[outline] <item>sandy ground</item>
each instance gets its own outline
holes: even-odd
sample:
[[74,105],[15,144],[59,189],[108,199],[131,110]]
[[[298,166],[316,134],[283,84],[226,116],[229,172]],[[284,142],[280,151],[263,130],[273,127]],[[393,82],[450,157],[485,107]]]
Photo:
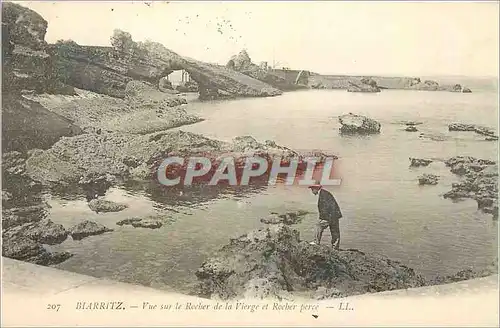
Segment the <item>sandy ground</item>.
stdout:
[[[385,292],[324,301],[306,300],[283,301],[242,300],[228,302],[205,299],[92,277],[18,261],[2,257],[3,266],[2,326],[73,326],[77,325],[150,326],[175,326],[186,325],[209,326],[263,325],[268,326],[396,326],[404,325],[463,326],[498,326],[499,305],[498,294],[498,275],[451,284]],[[226,304],[230,304],[233,309],[226,309]],[[80,309],[91,306],[98,309]],[[107,305],[108,309],[99,309]]]

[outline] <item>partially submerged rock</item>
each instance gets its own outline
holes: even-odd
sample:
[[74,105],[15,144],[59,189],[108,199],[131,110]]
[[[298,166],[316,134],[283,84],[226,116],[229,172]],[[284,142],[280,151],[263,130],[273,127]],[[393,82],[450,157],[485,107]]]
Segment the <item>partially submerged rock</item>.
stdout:
[[447,135],[441,133],[437,133],[436,132],[432,133],[421,133],[419,134],[419,138],[432,140],[433,141],[445,141],[451,139],[451,137]]
[[245,50],[243,50],[236,55],[231,57],[226,66],[228,68],[237,71],[253,78],[261,81],[281,90],[294,90],[302,88],[305,88],[305,85],[301,85],[299,78],[297,82],[295,78],[293,82],[286,79],[275,74],[271,70],[266,67],[262,67],[253,63],[252,62],[248,54]]
[[157,178],[157,169],[161,162],[169,156],[180,156],[184,158],[191,156],[205,156],[216,161],[222,157],[230,156],[243,160],[248,156],[254,154],[269,158],[276,156],[281,156],[286,159],[295,158],[300,161],[312,155],[319,157],[319,162],[328,156],[320,152],[303,154],[282,146],[276,145],[273,141],[258,142],[253,138],[248,136],[237,138],[232,142],[225,142],[208,138],[202,135],[181,131],[163,131],[146,135],[136,135],[121,133],[86,134],[70,138],[63,138],[51,148],[29,158],[26,163],[26,168],[30,177],[46,184],[69,184],[78,183],[82,176],[90,175],[95,176],[110,175],[117,181],[129,179],[153,180]]
[[163,225],[164,220],[162,220],[157,216],[149,216],[151,217],[141,218],[133,218],[122,220],[115,223],[120,226],[127,225],[129,225],[135,228],[140,228],[157,229],[162,227]]
[[113,231],[113,229],[110,229],[101,224],[92,221],[86,220],[74,226],[69,229],[70,234],[73,240],[80,240],[86,237],[95,235],[99,235],[104,233]]
[[322,287],[329,289],[335,288],[345,296],[396,289],[424,286],[425,281],[411,269],[397,262],[375,255],[366,254],[357,250],[349,250],[337,251],[325,245],[312,245],[299,239],[299,232],[281,224],[253,231],[238,238],[232,239],[230,243],[219,250],[216,256],[205,261],[196,273],[200,283],[198,292],[200,296],[227,299],[245,296],[249,285],[258,278],[261,286],[265,286],[267,291],[277,294],[263,293],[263,297],[283,298],[282,293],[305,292]]
[[260,221],[265,224],[280,224],[282,223],[288,225],[296,224],[301,222],[304,216],[308,214],[309,212],[301,210],[296,211],[284,213],[285,214],[272,213],[268,216],[264,218],[261,218]]
[[432,174],[424,174],[420,176],[419,175],[418,180],[420,185],[434,185],[438,184],[439,176]]
[[162,227],[166,223],[172,223],[173,219],[164,215],[152,215],[141,218],[135,217],[122,220],[117,222],[116,224],[121,226],[125,225],[129,225],[135,228],[142,228],[157,229]]
[[379,122],[365,116],[348,113],[350,114],[340,116],[339,121],[341,125],[340,132],[343,134],[376,134],[380,133],[381,126]]
[[478,205],[478,209],[485,213],[492,214],[494,219],[498,219],[498,166],[494,161],[476,158],[468,156],[457,156],[447,160],[445,163],[453,173],[463,176],[465,180],[461,182],[452,184],[452,189],[443,195],[444,198],[455,199],[471,198],[476,200]]
[[92,199],[88,204],[90,209],[96,213],[117,212],[121,211],[129,207],[125,204],[118,203],[106,200],[100,199]]
[[65,261],[73,255],[67,252],[49,252],[40,244],[27,237],[12,237],[2,239],[2,255],[9,258],[33,263],[46,266],[58,264]]
[[416,167],[427,166],[431,163],[433,162],[433,161],[429,159],[413,158],[409,158],[410,162],[410,167]]
[[191,79],[197,83],[200,99],[207,99],[225,97],[246,97],[275,96],[281,94],[281,91],[259,80],[222,66],[206,63],[189,58],[181,56],[159,43],[150,41],[142,42],[133,41],[130,34],[126,32],[116,30],[111,38],[113,47],[82,46],[75,43],[59,44],[51,46],[57,54],[57,65],[63,73],[64,82],[75,87],[121,98],[125,97],[126,84],[133,80],[137,80],[150,83],[159,87],[160,80],[174,71],[183,70],[189,73]]

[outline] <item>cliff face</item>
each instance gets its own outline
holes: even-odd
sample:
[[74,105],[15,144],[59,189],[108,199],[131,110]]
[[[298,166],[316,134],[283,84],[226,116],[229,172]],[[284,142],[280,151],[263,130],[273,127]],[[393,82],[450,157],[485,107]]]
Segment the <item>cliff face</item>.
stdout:
[[33,11],[13,3],[2,3],[2,49],[3,53],[2,100],[2,151],[17,150],[25,151],[31,148],[48,148],[62,136],[69,136],[81,133],[81,129],[74,125],[70,120],[49,111],[37,103],[24,98],[22,94],[48,92],[66,94],[74,94],[74,88],[63,85],[56,77],[52,57],[44,40],[47,23],[40,15]]

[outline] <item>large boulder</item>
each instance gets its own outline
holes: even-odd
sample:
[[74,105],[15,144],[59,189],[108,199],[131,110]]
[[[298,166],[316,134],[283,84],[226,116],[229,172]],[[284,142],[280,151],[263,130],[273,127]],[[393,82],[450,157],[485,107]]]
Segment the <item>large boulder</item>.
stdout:
[[[337,251],[326,245],[312,245],[299,239],[299,232],[284,225],[279,224],[256,230],[232,240],[218,251],[217,255],[205,261],[196,273],[199,281],[198,292],[200,296],[227,299],[249,295],[254,296],[283,298],[284,294],[310,292],[322,287],[329,289],[335,288],[339,293],[346,296],[373,292],[422,286],[426,283],[423,278],[407,267],[398,262],[373,254],[366,254],[357,250],[347,250]],[[264,294],[255,292],[256,288],[265,288]]]
[[340,132],[343,134],[376,134],[380,133],[381,124],[373,119],[369,118],[365,116],[348,113],[350,114],[340,116],[339,121],[341,125]]

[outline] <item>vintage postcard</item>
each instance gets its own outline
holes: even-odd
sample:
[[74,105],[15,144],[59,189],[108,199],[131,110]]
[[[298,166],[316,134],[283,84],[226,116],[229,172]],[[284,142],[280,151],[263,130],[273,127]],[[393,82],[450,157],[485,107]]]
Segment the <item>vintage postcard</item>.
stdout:
[[369,326],[499,326],[498,267],[499,2],[490,2],[216,1],[2,1],[2,327],[101,326]]

